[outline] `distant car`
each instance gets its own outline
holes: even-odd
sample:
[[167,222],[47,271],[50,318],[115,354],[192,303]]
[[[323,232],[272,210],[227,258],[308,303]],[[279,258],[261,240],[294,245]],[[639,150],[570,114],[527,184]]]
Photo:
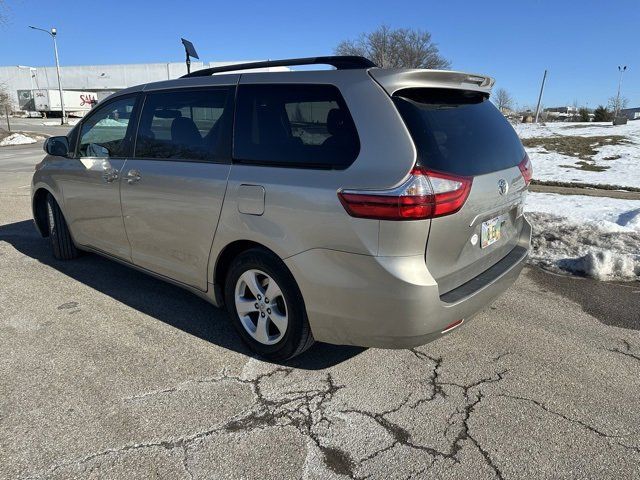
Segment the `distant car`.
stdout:
[[[531,230],[522,213],[532,167],[514,130],[488,99],[493,80],[489,77],[449,71],[381,69],[362,57],[323,57],[256,63],[201,70],[179,79],[143,85],[118,92],[93,109],[66,137],[51,137],[44,146],[48,155],[36,168],[32,185],[33,213],[39,233],[49,237],[56,259],[73,259],[81,249],[107,256],[185,288],[226,309],[240,336],[261,356],[278,360],[299,355],[316,340],[332,343],[391,348],[414,347],[437,338],[469,320],[515,282],[528,254]],[[244,70],[271,65],[333,64],[334,70],[248,73]]]

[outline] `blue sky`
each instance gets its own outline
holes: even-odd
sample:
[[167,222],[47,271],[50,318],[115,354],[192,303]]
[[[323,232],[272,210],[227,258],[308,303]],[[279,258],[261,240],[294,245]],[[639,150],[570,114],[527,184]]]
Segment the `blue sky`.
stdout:
[[107,2],[9,0],[4,2],[9,21],[0,26],[0,65],[52,65],[52,50],[46,34],[28,29],[28,24],[44,27],[56,26],[59,31],[60,62],[64,65],[183,61],[183,51],[179,40],[181,36],[192,40],[204,61],[258,59],[331,54],[339,41],[373,29],[382,24],[428,30],[454,69],[490,74],[497,79],[497,85],[509,90],[520,105],[534,105],[543,71],[547,67],[549,74],[544,103],[548,106],[570,104],[575,100],[590,107],[603,103],[616,92],[619,64],[629,64],[622,91],[632,106],[640,106],[640,0],[524,0],[494,1],[430,0],[383,2],[376,1],[358,2],[326,0],[317,2],[271,0],[253,3],[242,2],[182,1],[157,0],[145,2],[111,0]]

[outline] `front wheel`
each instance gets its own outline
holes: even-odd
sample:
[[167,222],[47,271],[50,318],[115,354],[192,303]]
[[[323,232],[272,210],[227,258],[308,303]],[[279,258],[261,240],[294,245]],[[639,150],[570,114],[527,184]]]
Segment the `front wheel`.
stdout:
[[49,236],[54,257],[61,260],[69,260],[78,257],[78,251],[75,246],[72,239],[66,222],[59,206],[52,195],[48,193],[46,202]]
[[291,274],[279,258],[269,252],[259,249],[253,249],[242,253],[233,262],[229,269],[225,283],[225,301],[231,321],[241,337],[253,351],[266,358],[273,360],[284,360],[300,354],[310,347],[314,342],[307,318],[302,296],[296,283]]

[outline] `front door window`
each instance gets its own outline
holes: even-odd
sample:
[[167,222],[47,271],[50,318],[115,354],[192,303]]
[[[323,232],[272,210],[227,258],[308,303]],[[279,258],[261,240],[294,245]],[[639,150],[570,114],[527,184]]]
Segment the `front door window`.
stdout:
[[110,158],[126,157],[128,145],[125,141],[129,121],[132,115],[136,97],[128,97],[113,101],[101,107],[84,122],[82,126],[78,151],[78,157],[85,157]]

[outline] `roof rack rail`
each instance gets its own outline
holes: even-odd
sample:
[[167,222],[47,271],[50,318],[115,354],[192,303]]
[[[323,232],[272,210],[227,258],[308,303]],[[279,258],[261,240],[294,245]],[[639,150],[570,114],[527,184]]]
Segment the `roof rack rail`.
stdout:
[[319,57],[313,57],[289,59],[263,61],[228,65],[203,69],[192,72],[181,77],[185,78],[207,76],[218,73],[261,68],[284,66],[313,65],[330,65],[339,70],[352,69],[365,69],[375,67],[377,65],[365,57],[357,56],[323,56]]

